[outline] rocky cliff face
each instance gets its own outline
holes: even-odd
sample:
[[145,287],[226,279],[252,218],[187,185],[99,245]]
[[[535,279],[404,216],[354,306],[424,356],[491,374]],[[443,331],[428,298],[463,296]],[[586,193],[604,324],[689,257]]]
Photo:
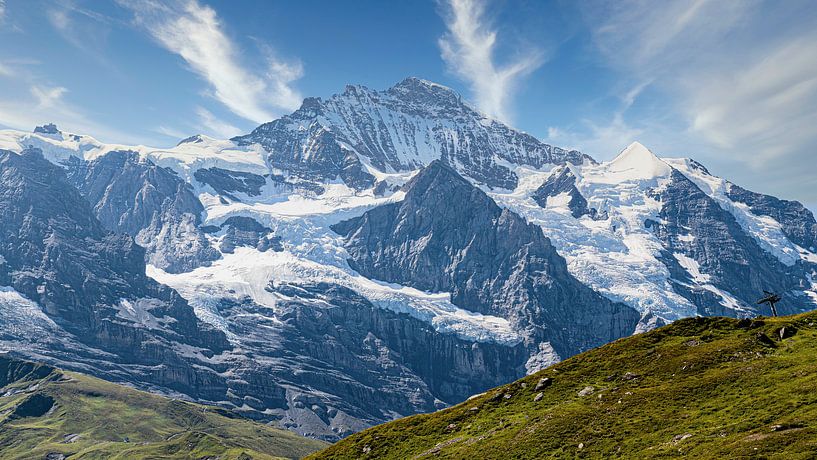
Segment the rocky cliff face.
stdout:
[[219,258],[219,252],[213,249],[199,228],[204,208],[190,186],[169,169],[156,166],[152,161],[140,158],[135,151],[114,151],[88,162],[74,158],[68,163],[68,171],[71,182],[93,206],[95,216],[108,231],[129,234],[146,250],[148,263],[171,272],[185,272]]
[[331,228],[346,237],[350,266],[367,277],[410,286],[429,292],[451,292],[451,302],[467,310],[508,318],[513,326],[525,336],[529,347],[534,350],[543,342],[548,342],[560,356],[568,356],[632,333],[639,318],[638,312],[624,305],[611,302],[580,283],[568,271],[565,263],[539,228],[530,224],[514,213],[500,208],[485,194],[440,161],[434,161],[407,184],[405,199],[401,202],[382,206],[366,212],[363,216],[339,223]]
[[[109,233],[95,217],[88,202],[68,181],[62,169],[45,160],[39,150],[31,149],[18,154],[0,150],[0,237],[0,285],[7,286],[39,305],[45,314],[84,345],[109,352],[108,359],[117,363],[155,366],[174,365],[180,378],[172,376],[158,376],[150,382],[189,391],[198,386],[197,372],[192,364],[175,352],[175,344],[182,343],[209,355],[227,350],[229,345],[224,335],[199,321],[185,300],[174,291],[147,277],[145,273],[144,251],[129,235]],[[78,350],[66,350],[72,354]]]
[[464,102],[458,94],[449,88],[416,78],[409,78],[385,91],[374,91],[361,86],[348,86],[345,92],[327,99],[307,98],[300,109],[291,115],[260,126],[250,134],[233,139],[241,145],[259,143],[270,153],[269,161],[272,166],[308,178],[325,179],[339,177],[353,188],[368,188],[373,184],[372,176],[365,171],[358,159],[363,158],[379,171],[408,171],[420,168],[439,158],[465,176],[491,187],[516,188],[518,176],[497,160],[540,168],[546,165],[570,163],[579,164],[590,159],[576,151],[569,151],[543,143],[532,136],[512,129],[479,113]]
[[560,167],[555,169],[542,185],[537,188],[532,196],[533,200],[542,207],[547,207],[547,203],[548,199],[557,199],[564,196],[567,200],[567,206],[574,218],[579,218],[582,216],[587,215],[594,219],[603,220],[608,217],[606,212],[599,213],[596,208],[589,207],[588,203],[576,186],[576,175],[567,167]]
[[[689,179],[677,170],[673,169],[669,181],[655,197],[662,203],[658,222],[652,220],[646,224],[654,231],[666,248],[662,258],[673,275],[672,281],[676,290],[696,304],[702,316],[725,315],[730,316],[728,310],[720,307],[720,298],[726,291],[733,299],[734,309],[750,310],[763,290],[787,293],[804,288],[805,270],[802,264],[789,267],[761,248],[757,242],[741,228],[733,215],[723,209]],[[800,310],[785,308],[780,314],[792,314]]]
[[748,205],[751,212],[756,215],[771,217],[780,224],[783,232],[792,242],[812,252],[817,251],[817,223],[812,212],[796,201],[782,200],[771,196],[753,192],[733,184],[729,184],[728,193],[729,198],[736,202]]

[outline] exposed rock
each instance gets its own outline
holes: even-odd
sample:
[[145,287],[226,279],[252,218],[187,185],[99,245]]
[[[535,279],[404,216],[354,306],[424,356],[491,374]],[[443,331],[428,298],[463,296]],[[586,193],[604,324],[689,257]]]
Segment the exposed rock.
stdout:
[[271,235],[272,229],[264,226],[252,218],[243,216],[231,216],[219,227],[225,231],[224,236],[221,242],[220,250],[225,253],[233,253],[236,246],[247,246],[255,248],[262,252],[271,249],[275,251],[279,251],[283,250],[280,237]]
[[748,205],[751,212],[756,215],[771,217],[781,224],[782,231],[792,242],[802,247],[813,251],[817,251],[817,223],[812,212],[797,201],[782,200],[775,197],[754,192],[745,189],[734,184],[728,184],[727,194],[730,199]]
[[684,433],[686,434],[680,434],[673,437],[673,442],[676,443],[683,441],[692,437],[693,435],[689,433]]
[[208,242],[198,227],[201,223],[200,216],[204,209],[189,185],[168,168],[158,167],[149,160],[141,159],[136,152],[122,151],[113,151],[87,163],[75,158],[66,165],[70,181],[92,205],[95,216],[107,230],[132,235],[137,243],[147,249],[146,258],[149,263],[172,273],[188,271],[217,259],[221,256]]
[[775,342],[764,333],[762,332],[758,332],[755,337],[756,337],[757,341],[766,346],[774,348],[776,346]]
[[547,377],[542,377],[537,383],[534,389],[534,391],[538,391],[548,387],[552,384],[552,379]]
[[61,134],[61,132],[54,123],[49,123],[44,125],[35,127],[33,133],[47,134],[54,135]]
[[15,419],[31,417],[40,417],[48,413],[53,407],[55,402],[52,397],[41,393],[36,393],[27,398],[17,405],[10,415],[11,418]]
[[559,256],[539,227],[528,223],[513,212],[499,208],[489,197],[442,162],[436,161],[415,176],[406,186],[406,195],[403,201],[374,208],[362,216],[334,225],[332,229],[345,237],[351,267],[367,277],[412,286],[429,292],[451,292],[451,302],[468,310],[505,317],[522,333],[528,337],[528,346],[534,350],[540,342],[550,342],[559,356],[568,356],[631,333],[639,317],[635,310],[622,304],[613,303],[580,283],[568,272],[564,259]]
[[[213,374],[193,366],[173,350],[173,342],[181,342],[210,354],[229,349],[225,335],[198,321],[192,309],[176,292],[155,282],[145,274],[145,252],[130,236],[108,232],[96,218],[88,203],[76,189],[69,184],[63,170],[44,159],[39,150],[31,149],[18,154],[0,151],[0,252],[4,262],[0,267],[0,285],[8,286],[40,305],[45,313],[85,345],[105,350],[112,367],[131,362],[154,367],[151,376],[140,375],[147,381],[182,391],[208,391],[206,384],[219,379]],[[51,353],[69,355],[81,350],[53,348]]]
[[793,337],[796,333],[797,332],[796,328],[795,328],[791,326],[786,326],[788,327],[782,327],[778,329],[777,334],[780,340],[783,340],[787,338]]
[[538,392],[540,393],[536,394],[533,400],[535,402],[537,402],[543,399],[544,393],[542,392]]
[[582,397],[590,395],[594,393],[595,392],[595,388],[591,386],[587,386],[578,392],[578,396]]
[[228,197],[234,201],[241,201],[233,194],[242,193],[251,196],[257,196],[261,194],[261,189],[266,183],[266,179],[262,176],[251,173],[228,170],[216,167],[205,168],[199,169],[194,172],[194,177],[198,182],[208,185],[218,193]]
[[325,101],[318,98],[306,98],[299,110],[290,115],[258,127],[250,134],[233,139],[241,145],[258,143],[270,152],[270,162],[274,167],[309,180],[340,178],[352,188],[370,188],[375,179],[365,171],[357,157],[361,155],[379,170],[408,171],[425,166],[438,158],[457,168],[459,172],[489,186],[513,189],[518,181],[516,175],[496,160],[540,168],[548,164],[580,163],[592,160],[576,151],[568,151],[543,143],[532,136],[512,129],[499,122],[488,119],[463,102],[459,94],[446,87],[415,78],[408,78],[387,91],[374,91],[361,86],[348,86],[343,94],[333,96]]
[[561,194],[567,194],[570,198],[568,203],[568,207],[571,211],[572,217],[578,218],[584,215],[588,215],[595,220],[604,220],[608,218],[607,211],[598,212],[596,208],[589,207],[588,203],[576,186],[576,175],[566,166],[555,169],[547,179],[534,193],[531,197],[542,207],[547,207],[548,198],[555,197]]
[[[803,268],[800,263],[788,268],[771,254],[762,249],[756,241],[743,230],[733,215],[720,207],[715,200],[707,195],[679,171],[672,169],[670,182],[655,196],[663,203],[659,216],[662,224],[655,223],[651,227],[666,249],[660,258],[669,269],[674,290],[698,306],[698,313],[703,316],[719,315],[730,316],[735,314],[736,309],[724,307],[724,303],[737,302],[739,307],[750,310],[754,308],[758,293],[765,289],[787,293],[798,288],[803,277]],[[795,313],[799,311],[782,302],[778,309],[781,314]],[[716,293],[718,289],[733,295],[736,299],[724,298]],[[691,275],[689,270],[687,258],[697,265]],[[686,234],[696,235],[692,240],[681,238]],[[715,290],[702,288],[700,284],[712,285]]]

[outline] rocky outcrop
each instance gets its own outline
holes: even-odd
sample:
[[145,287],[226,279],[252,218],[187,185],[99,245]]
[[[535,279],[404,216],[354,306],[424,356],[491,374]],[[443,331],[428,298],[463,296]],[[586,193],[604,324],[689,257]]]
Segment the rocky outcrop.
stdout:
[[146,159],[141,159],[136,152],[114,151],[89,162],[74,158],[66,166],[71,182],[93,206],[94,214],[107,230],[123,233],[133,236],[137,243],[146,249],[146,260],[151,264],[169,272],[184,272],[218,259],[220,255],[210,244],[199,229],[203,207],[190,186],[168,168],[159,167]]
[[279,251],[283,250],[280,237],[272,235],[273,230],[264,226],[254,219],[249,217],[241,216],[234,216],[227,219],[224,223],[217,227],[207,227],[203,228],[204,231],[213,232],[224,230],[224,234],[219,249],[224,253],[233,253],[237,246],[245,246],[255,248],[261,252],[269,250]]
[[218,193],[228,197],[234,201],[240,201],[234,194],[237,192],[252,196],[257,196],[261,194],[261,189],[266,183],[266,178],[257,174],[228,170],[216,167],[197,169],[194,174],[194,178],[200,183],[208,185]]
[[599,212],[595,207],[589,207],[587,201],[578,189],[576,185],[576,175],[567,167],[560,167],[555,169],[542,185],[533,193],[532,197],[537,204],[544,208],[547,207],[548,198],[555,197],[562,194],[566,194],[569,198],[567,205],[570,210],[573,217],[578,218],[585,215],[589,215],[593,220],[604,220],[609,217],[605,211]]
[[374,176],[368,173],[354,152],[342,146],[338,141],[334,133],[315,120],[315,100],[307,98],[300,110],[291,115],[260,126],[250,134],[232,139],[240,145],[245,145],[257,143],[270,153],[269,160],[271,166],[276,169],[285,171],[290,175],[302,180],[320,183],[340,179],[352,188],[363,189],[371,187],[375,181]]
[[538,226],[529,224],[513,212],[499,208],[486,194],[474,186],[441,161],[435,161],[407,183],[404,201],[374,208],[361,216],[335,225],[332,229],[345,237],[350,266],[367,277],[410,286],[433,292],[450,292],[452,303],[468,310],[507,318],[526,337],[531,350],[537,350],[539,343],[549,342],[560,356],[568,356],[631,333],[640,315],[625,305],[611,302],[580,283],[568,273],[564,259],[560,257]]
[[280,322],[270,328],[259,327],[256,314],[264,310],[250,301],[225,307],[231,331],[243,337],[242,347],[247,347],[261,364],[238,369],[235,380],[248,381],[249,385],[231,382],[231,393],[239,397],[234,402],[238,407],[245,403],[271,414],[282,424],[305,434],[331,440],[350,434],[364,426],[389,420],[395,416],[435,410],[525,373],[520,364],[527,356],[522,344],[506,345],[490,342],[473,342],[435,331],[429,324],[412,317],[376,307],[364,297],[347,288],[329,283],[305,284],[270,284],[268,291],[282,295]]

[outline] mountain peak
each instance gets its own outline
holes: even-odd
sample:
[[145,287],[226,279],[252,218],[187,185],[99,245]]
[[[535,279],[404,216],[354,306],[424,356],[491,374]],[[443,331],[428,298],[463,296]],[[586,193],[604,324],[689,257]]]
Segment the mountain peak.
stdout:
[[409,96],[418,97],[424,100],[447,103],[462,103],[461,95],[451,88],[426,80],[415,77],[408,77],[386,91],[394,96],[403,97]]
[[633,180],[650,179],[669,175],[672,169],[668,164],[659,158],[653,152],[637,141],[632,143],[607,165],[608,171],[625,175],[621,179]]

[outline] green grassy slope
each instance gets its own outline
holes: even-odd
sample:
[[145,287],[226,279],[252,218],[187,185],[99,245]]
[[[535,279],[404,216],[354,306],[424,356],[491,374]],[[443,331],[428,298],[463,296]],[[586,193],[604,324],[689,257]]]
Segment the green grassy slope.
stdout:
[[231,418],[227,411],[157,396],[83,375],[17,360],[0,355],[0,459],[41,459],[52,453],[62,454],[71,459],[127,459],[160,458],[199,459],[203,458],[242,459],[299,458],[326,446],[323,442],[307,439],[286,431],[238,418]]
[[[348,438],[311,457],[315,459],[364,458],[458,458],[465,459],[516,458],[668,458],[686,456],[693,458],[771,458],[792,459],[817,457],[817,313],[744,321],[722,318],[692,318],[640,335],[626,338],[582,354],[516,382],[492,390],[452,408],[430,414],[409,417],[366,430]],[[535,389],[542,378],[552,379],[549,387]]]

